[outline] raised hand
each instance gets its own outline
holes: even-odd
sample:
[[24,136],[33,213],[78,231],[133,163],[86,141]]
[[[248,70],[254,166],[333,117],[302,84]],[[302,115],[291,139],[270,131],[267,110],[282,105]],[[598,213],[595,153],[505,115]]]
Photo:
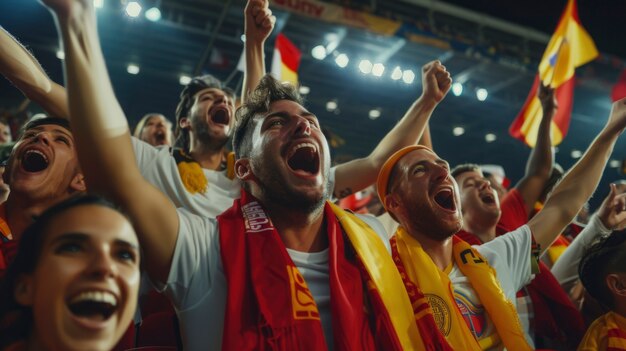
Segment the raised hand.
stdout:
[[610,192],[603,202],[598,212],[598,217],[606,228],[613,230],[621,230],[626,228],[626,193],[618,194],[617,188],[615,184],[610,184]]
[[72,15],[83,13],[87,12],[89,10],[93,11],[93,0],[40,0],[46,7],[52,11],[55,15],[61,19],[66,18]]
[[554,112],[558,108],[558,103],[555,94],[555,89],[549,86],[543,85],[543,82],[540,82],[539,88],[537,93],[537,97],[538,97],[541,103],[544,113]]
[[269,4],[268,0],[248,0],[244,11],[245,17],[245,34],[247,42],[263,43],[268,38],[274,27],[276,19],[272,14],[272,11],[268,8]]
[[438,103],[443,100],[450,88],[452,83],[452,80],[449,73],[439,60],[435,60],[425,64],[422,68],[422,78],[423,88],[422,97],[426,99],[432,99],[433,102]]
[[606,130],[613,132],[621,133],[626,127],[626,98],[623,98],[613,103],[609,118],[605,127]]

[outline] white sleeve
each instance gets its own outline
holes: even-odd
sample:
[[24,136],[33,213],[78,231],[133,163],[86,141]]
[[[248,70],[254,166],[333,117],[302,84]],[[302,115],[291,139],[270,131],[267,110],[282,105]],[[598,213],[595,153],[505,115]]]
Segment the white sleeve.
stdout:
[[532,253],[531,255],[532,237],[530,229],[527,224],[513,231],[497,237],[491,241],[479,246],[474,246],[478,251],[489,259],[489,257],[497,257],[499,262],[504,263],[506,271],[511,275],[506,279],[509,279],[517,291],[530,282],[532,277],[531,267]]
[[215,219],[198,216],[183,208],[177,210],[179,218],[179,232],[167,282],[155,284],[161,292],[165,291],[178,310],[184,310],[195,304],[209,294],[222,267],[219,245],[219,236],[217,223]]
[[593,242],[599,237],[609,235],[612,231],[606,227],[595,213],[591,218],[588,224],[570,244],[552,267],[551,272],[565,291],[569,291],[578,279],[578,266],[584,252],[589,246]]
[[153,146],[135,137],[131,137],[132,144],[136,160],[137,165],[141,172],[148,167],[151,162],[154,162],[154,160],[157,156],[159,150]]

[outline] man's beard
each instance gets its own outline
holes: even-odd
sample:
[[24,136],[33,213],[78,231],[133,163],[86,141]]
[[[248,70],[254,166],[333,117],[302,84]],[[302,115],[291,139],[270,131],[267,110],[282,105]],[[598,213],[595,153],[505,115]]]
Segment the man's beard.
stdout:
[[430,207],[417,204],[409,206],[408,210],[410,223],[411,227],[417,230],[425,236],[436,241],[442,241],[447,239],[462,229],[462,218],[456,226],[452,226],[441,221]]
[[217,136],[212,134],[206,121],[204,121],[199,118],[194,118],[192,121],[192,129],[196,139],[201,143],[210,147],[210,149],[217,150],[221,150],[227,143],[229,139],[229,135],[223,135]]
[[[269,169],[272,167],[268,167],[266,162],[262,167],[256,167],[258,175],[256,178],[263,197],[263,201],[269,203],[276,204],[282,207],[291,209],[298,210],[304,213],[312,213],[320,208],[330,196],[330,191],[328,182],[324,183],[324,188],[320,196],[307,196],[301,192],[292,189],[289,184],[282,179],[278,179],[277,173],[272,173]],[[329,170],[326,170],[325,180],[329,175]]]

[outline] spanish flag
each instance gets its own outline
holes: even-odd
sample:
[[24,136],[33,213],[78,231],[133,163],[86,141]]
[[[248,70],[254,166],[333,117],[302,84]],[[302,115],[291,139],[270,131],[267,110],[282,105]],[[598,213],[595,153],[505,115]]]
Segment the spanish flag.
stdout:
[[277,36],[271,68],[271,72],[274,77],[280,81],[285,81],[297,85],[298,81],[298,75],[297,73],[301,57],[301,51],[286,37],[281,33]]
[[555,93],[559,108],[552,120],[551,129],[551,136],[553,145],[558,145],[566,134],[568,129],[572,108],[575,80],[575,68],[580,66],[592,60],[598,56],[598,52],[592,39],[582,26],[579,19],[575,0],[568,0],[568,4],[546,49],[539,65],[539,70],[527,99],[522,109],[510,127],[509,132],[513,137],[521,140],[533,148],[537,138],[538,130],[543,114],[540,102],[536,95],[539,87],[540,79],[545,84],[555,88]]

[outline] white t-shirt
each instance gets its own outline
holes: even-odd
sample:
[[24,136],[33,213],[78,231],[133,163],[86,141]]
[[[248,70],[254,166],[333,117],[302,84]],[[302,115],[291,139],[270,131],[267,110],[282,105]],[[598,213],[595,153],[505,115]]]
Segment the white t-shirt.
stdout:
[[[209,182],[206,192],[191,194],[185,189],[180,176],[175,159],[171,155],[168,147],[155,147],[133,137],[132,142],[137,163],[143,177],[170,198],[177,208],[181,207],[201,216],[214,218],[232,206],[234,200],[240,198],[241,184],[237,178],[229,179],[224,171],[218,171],[203,169],[205,176]],[[330,171],[329,181],[330,190],[334,189],[335,166]]]
[[[491,267],[495,270],[498,281],[508,300],[516,305],[516,293],[531,281],[532,276],[531,269],[531,249],[532,239],[530,229],[526,224],[514,231],[498,237],[491,241],[478,246],[473,246],[488,262]],[[454,287],[454,292],[457,305],[466,319],[471,321],[470,329],[479,340],[492,336],[496,331],[494,325],[480,301],[468,278],[466,278],[455,263],[448,276]],[[528,342],[533,345],[532,341],[527,337]],[[500,348],[491,347],[487,350]]]
[[[221,260],[218,228],[216,219],[198,216],[185,209],[179,209],[179,233],[168,279],[166,283],[157,283],[158,288],[166,293],[172,302],[177,312],[183,344],[185,350],[220,350],[221,346],[225,308],[227,297],[227,285]],[[290,257],[306,281],[320,312],[322,327],[327,338],[327,345],[332,351],[332,337],[328,259],[328,250],[312,254],[288,250]],[[390,252],[389,246],[384,229],[373,216],[358,216],[374,229]]]

